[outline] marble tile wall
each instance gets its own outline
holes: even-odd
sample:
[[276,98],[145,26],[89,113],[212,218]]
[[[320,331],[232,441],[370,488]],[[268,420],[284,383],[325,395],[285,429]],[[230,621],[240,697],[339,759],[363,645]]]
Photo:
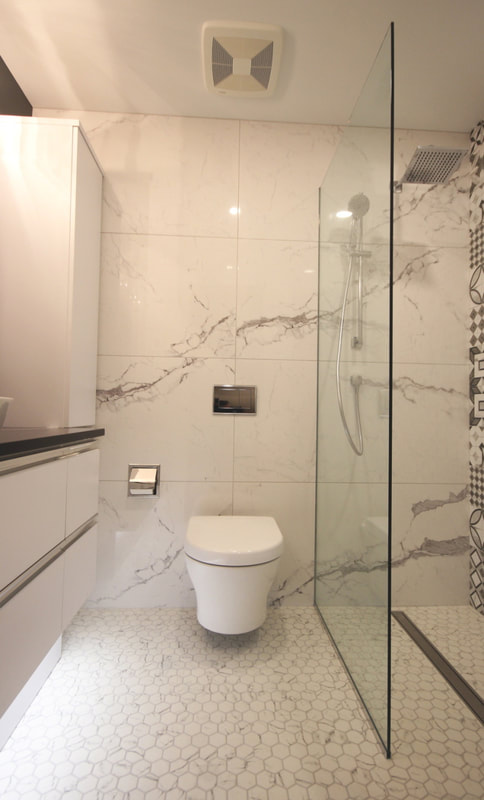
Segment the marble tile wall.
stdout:
[[[389,277],[389,185],[390,143],[387,129],[355,126],[346,129],[335,157],[321,188],[321,213],[319,377],[318,472],[317,495],[317,570],[316,599],[327,619],[329,606],[373,606],[386,603],[387,552],[388,447]],[[355,377],[360,378],[359,407],[362,424],[362,454],[355,454],[346,436],[342,416],[343,411],[354,444],[358,440],[353,386]],[[361,226],[356,219],[339,214],[362,194],[361,246],[358,246]],[[362,285],[362,306],[360,315],[356,296],[360,259],[357,253],[361,253]],[[363,324],[361,348],[353,347],[353,337],[360,334],[359,321]],[[383,522],[381,527],[372,524],[375,520]],[[337,370],[338,352],[341,356]]]
[[[275,517],[285,537],[285,550],[271,600],[275,603],[311,606],[313,572],[316,385],[318,189],[341,133],[337,127],[43,110],[37,114],[80,118],[105,173],[102,248],[97,422],[106,429],[101,458],[100,542],[98,582],[90,605],[108,607],[194,606],[194,594],[184,566],[183,536],[191,514],[267,514]],[[215,417],[211,409],[213,384],[236,383],[257,385],[259,410],[254,418]],[[161,463],[161,491],[158,499],[127,498],[127,463]]]
[[[468,403],[467,300],[469,163],[467,159],[448,185],[403,185],[401,193],[395,193],[394,260],[393,507],[393,604],[398,605],[465,604],[468,600],[468,473],[466,448]],[[322,539],[318,547],[318,597],[323,606],[384,603],[386,595],[385,573],[381,568],[386,559],[387,501],[387,421],[382,404],[388,381],[388,233],[388,196],[378,196],[378,187],[387,185],[379,171],[387,168],[387,137],[369,130],[367,138],[357,129],[344,140],[347,153],[338,152],[338,165],[324,181],[324,196],[345,203],[359,181],[370,199],[370,208],[363,221],[365,247],[363,321],[364,345],[359,352],[349,348],[357,317],[354,298],[347,307],[347,336],[342,347],[343,398],[350,429],[355,431],[352,399],[344,373],[361,373],[363,379],[360,402],[364,433],[364,457],[353,455],[344,434],[335,397],[334,363],[347,254],[339,242],[348,242],[348,221],[339,222],[341,232],[331,216],[322,226],[326,243],[321,254],[327,276],[322,276],[320,356],[322,366],[318,488],[318,530]],[[468,135],[398,130],[395,139],[395,179],[401,178],[417,146],[432,144],[468,149]]]
[[[394,437],[393,600],[395,605],[450,605],[468,603],[468,471],[466,450],[463,446],[468,414],[467,298],[469,162],[467,158],[447,185],[403,185],[401,193],[395,194],[394,364]],[[417,145],[435,144],[439,146],[468,148],[468,135],[430,132],[398,131],[395,144],[395,178],[401,177]]]
[[470,162],[471,166],[470,207],[470,251],[469,300],[471,308],[470,315],[470,359],[471,363],[470,384],[471,411],[470,416],[470,494],[471,513],[469,520],[470,544],[470,604],[484,614],[484,403],[484,270],[484,121],[480,121],[471,132]]
[[[317,191],[341,136],[338,127],[44,110],[36,114],[80,118],[105,172],[98,384],[98,422],[107,429],[102,447],[101,526],[98,582],[90,604],[97,606],[191,606],[195,601],[183,561],[183,536],[190,514],[255,513],[275,515],[287,541],[279,577],[270,598],[278,604],[312,604],[318,227]],[[469,163],[447,187],[405,187],[396,199],[395,327],[394,600],[395,604],[466,603],[468,572],[466,428],[467,424],[466,285]],[[233,382],[257,384],[259,404],[256,418],[215,418],[211,412],[212,385]],[[126,497],[127,468],[129,463],[161,463],[161,497],[152,500]],[[403,172],[417,144],[432,143],[467,147],[467,136],[398,131],[396,141],[396,178]],[[340,292],[341,277],[327,284],[320,345],[329,357],[335,345],[335,298]],[[368,268],[370,287],[367,299],[378,315],[378,219],[372,206],[373,265]],[[379,505],[381,475],[360,475],[360,493],[375,495],[370,505]],[[369,335],[368,360],[377,363],[385,346],[377,320]],[[338,442],[337,437],[328,452],[334,488],[338,482]],[[379,431],[374,429],[371,447],[380,447]]]

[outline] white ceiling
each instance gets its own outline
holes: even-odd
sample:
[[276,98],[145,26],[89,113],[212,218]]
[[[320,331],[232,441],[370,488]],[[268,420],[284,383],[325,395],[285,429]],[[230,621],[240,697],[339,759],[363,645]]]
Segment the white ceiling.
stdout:
[[[484,116],[484,0],[0,0],[0,53],[34,107],[91,110],[336,124],[346,123],[391,21],[395,22],[396,60],[396,126],[429,130],[468,131]],[[202,22],[216,19],[275,23],[284,29],[283,56],[278,84],[274,96],[254,99],[221,97],[204,89],[200,43]]]

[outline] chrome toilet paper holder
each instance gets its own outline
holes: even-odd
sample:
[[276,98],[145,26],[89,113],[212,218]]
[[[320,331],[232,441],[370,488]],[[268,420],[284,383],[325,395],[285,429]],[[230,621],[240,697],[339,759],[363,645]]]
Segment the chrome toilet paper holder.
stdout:
[[130,464],[128,468],[128,496],[159,496],[159,487],[160,465]]

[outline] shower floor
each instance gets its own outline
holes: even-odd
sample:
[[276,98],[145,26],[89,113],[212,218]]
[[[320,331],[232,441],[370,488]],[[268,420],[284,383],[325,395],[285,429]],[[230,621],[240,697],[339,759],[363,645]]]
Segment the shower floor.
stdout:
[[402,629],[394,621],[393,758],[387,761],[314,608],[284,608],[270,610],[265,625],[259,631],[234,638],[207,633],[197,623],[193,609],[81,610],[64,636],[64,655],[0,754],[0,796],[5,800],[234,800],[417,800],[482,798],[483,742],[481,726]]
[[404,611],[410,619],[452,665],[457,672],[470,684],[480,697],[484,699],[484,616],[470,606],[436,606],[432,607],[402,607],[398,610]]

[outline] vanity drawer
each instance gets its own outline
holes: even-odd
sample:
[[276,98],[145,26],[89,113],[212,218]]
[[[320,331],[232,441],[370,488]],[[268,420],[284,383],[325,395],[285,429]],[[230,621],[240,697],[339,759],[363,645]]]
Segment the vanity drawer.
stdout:
[[67,490],[66,513],[66,537],[97,513],[98,509],[99,461],[99,450],[97,449],[75,454],[67,459]]
[[0,651],[2,655],[0,661],[0,716],[3,714],[52,646],[61,634],[61,611],[63,584],[63,559],[59,558],[19,592],[8,602],[0,608]]
[[67,474],[67,464],[64,458],[0,476],[0,589],[8,584],[64,538],[65,524],[65,505]]
[[76,613],[84,604],[94,587],[96,574],[97,540],[97,525],[95,525],[79,539],[64,553],[64,580],[62,626],[63,630],[67,627]]

